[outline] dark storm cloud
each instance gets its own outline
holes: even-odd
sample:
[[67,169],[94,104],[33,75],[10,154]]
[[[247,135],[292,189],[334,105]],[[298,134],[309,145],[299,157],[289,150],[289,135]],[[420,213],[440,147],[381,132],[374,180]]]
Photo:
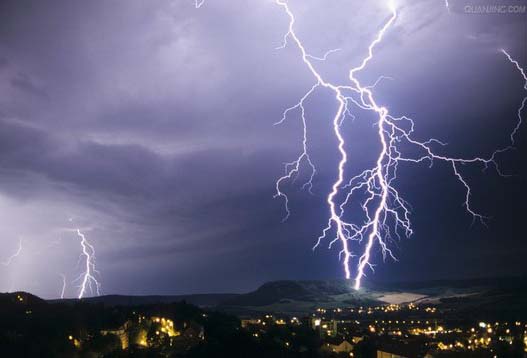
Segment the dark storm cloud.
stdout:
[[160,173],[159,156],[139,146],[106,146],[93,143],[77,143],[66,145],[56,138],[39,129],[2,121],[0,125],[1,151],[0,159],[4,169],[35,172],[43,175],[49,179],[73,184],[88,190],[97,190],[132,195],[149,186],[152,176],[158,177]]
[[[288,21],[272,2],[210,1],[197,11],[191,1],[100,1],[78,2],[6,1],[0,2],[0,207],[5,214],[0,241],[7,250],[21,232],[27,237],[29,261],[9,272],[23,289],[54,297],[57,272],[74,272],[78,251],[74,239],[60,230],[83,226],[96,247],[105,292],[166,293],[249,289],[268,279],[333,277],[341,275],[335,251],[310,250],[327,217],[324,197],[334,177],[336,147],[328,121],[336,103],[324,90],[307,103],[313,157],[319,169],[312,197],[299,189],[298,183],[288,186],[293,214],[289,221],[282,224],[283,204],[273,198],[274,180],[283,170],[281,165],[299,153],[300,127],[295,114],[279,128],[271,125],[314,83],[293,45],[277,52]],[[378,95],[397,113],[408,113],[418,118],[418,133],[428,137],[432,133],[453,144],[450,150],[467,154],[487,152],[507,139],[521,96],[521,82],[509,64],[496,54],[497,44],[505,46],[523,63],[527,62],[519,17],[449,16],[437,1],[409,2],[402,7],[400,19],[378,50],[379,54],[362,76],[372,84],[381,73],[395,78],[378,86]],[[463,194],[455,180],[436,171],[405,168],[407,176],[421,178],[410,183],[401,179],[401,189],[415,206],[416,240],[401,242],[401,265],[378,266],[379,279],[391,277],[382,270],[399,270],[397,279],[415,271],[414,262],[431,258],[422,253],[432,241],[440,252],[447,252],[461,235],[469,237],[472,246],[480,235],[481,252],[465,248],[468,258],[493,251],[497,229],[474,231],[460,204]],[[373,35],[387,17],[384,3],[337,1],[330,3],[292,1],[300,35],[314,54],[319,55],[332,48],[342,48],[320,70],[336,81],[345,82],[346,70],[360,59]],[[349,130],[350,150],[357,166],[366,164],[373,156],[367,133],[372,126],[359,120]],[[473,173],[474,196],[488,213],[517,203],[504,203],[495,197],[480,199],[488,190],[505,184],[492,176],[480,185]],[[517,243],[509,216],[498,216],[495,226],[509,224],[504,242],[525,254],[525,247]],[[432,277],[451,274],[451,270],[441,270],[440,260],[449,260],[446,253],[435,260],[436,268],[422,274]],[[519,168],[517,155],[503,156],[507,169]],[[428,211],[445,213],[454,210],[456,219],[429,216]],[[45,277],[38,287],[28,285],[37,270]],[[523,171],[510,185],[517,189],[525,178]],[[435,233],[429,233],[436,220],[447,222]],[[53,257],[53,265],[46,266],[45,254]],[[453,192],[447,201],[442,193]],[[519,272],[513,264],[509,272]],[[474,125],[479,131],[466,130]]]
[[10,80],[11,85],[16,88],[20,90],[28,93],[45,99],[49,98],[45,90],[41,88],[34,83],[29,76],[23,73],[18,73],[15,77]]

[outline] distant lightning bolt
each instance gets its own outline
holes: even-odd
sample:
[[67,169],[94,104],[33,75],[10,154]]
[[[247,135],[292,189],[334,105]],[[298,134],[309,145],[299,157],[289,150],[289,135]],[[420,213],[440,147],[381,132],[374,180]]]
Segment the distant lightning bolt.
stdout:
[[204,4],[205,0],[195,0],[195,8],[198,9]]
[[[527,93],[522,101],[517,113],[518,120],[517,124],[511,133],[510,137],[511,141],[511,145],[515,145],[515,137],[522,123],[522,113],[524,109],[527,102]],[[509,61],[515,66],[522,76],[525,82],[523,87],[527,92],[527,76],[525,70],[521,67],[517,61],[512,58],[506,50],[502,49],[500,51],[504,54]]]
[[17,258],[21,253],[23,248],[22,245],[22,239],[19,239],[19,244],[17,249],[15,253],[10,256],[4,261],[2,263],[3,266],[9,266],[15,258]]
[[81,258],[85,259],[84,260],[84,271],[81,275],[77,280],[81,281],[80,290],[78,297],[79,299],[84,297],[88,289],[92,295],[95,291],[97,295],[100,295],[100,284],[94,275],[98,272],[95,267],[95,250],[93,246],[88,242],[84,234],[78,228],[76,232],[80,240],[82,251]]
[[63,274],[59,274],[62,280],[62,287],[60,297],[61,299],[65,299],[64,298],[66,287],[66,276]]
[[[325,60],[327,55],[321,58],[309,55],[303,44],[294,31],[295,17],[285,0],[275,0],[276,4],[283,8],[289,19],[288,30],[284,36],[283,49],[291,39],[301,53],[302,60],[315,79],[315,83],[296,104],[286,109],[278,123],[282,123],[292,111],[299,110],[303,128],[302,151],[295,161],[286,164],[284,175],[277,179],[275,196],[284,199],[286,213],[285,220],[290,214],[288,197],[281,188],[285,181],[296,179],[303,165],[310,169],[309,179],[304,185],[311,189],[313,177],[316,172],[308,152],[306,119],[304,103],[319,87],[329,89],[335,96],[338,107],[332,121],[333,129],[338,144],[339,158],[337,170],[337,177],[326,200],[328,205],[330,214],[328,224],[315,244],[315,249],[332,229],[336,234],[329,247],[339,241],[342,246],[339,256],[343,258],[344,273],[347,280],[352,277],[350,262],[354,256],[350,248],[353,243],[356,251],[361,251],[354,274],[354,288],[359,289],[367,267],[374,269],[371,260],[372,250],[377,243],[385,260],[387,256],[397,260],[388,246],[394,235],[400,237],[401,232],[406,236],[412,235],[409,206],[394,186],[399,163],[419,163],[428,162],[431,166],[434,161],[442,161],[450,166],[453,174],[465,190],[464,206],[471,216],[483,222],[484,217],[473,209],[470,203],[472,193],[469,184],[460,171],[460,166],[468,164],[479,164],[486,168],[491,165],[501,175],[495,159],[496,155],[507,150],[511,146],[494,151],[489,158],[478,157],[472,158],[451,157],[438,154],[433,147],[446,145],[437,139],[419,140],[414,138],[414,121],[407,116],[393,117],[387,108],[378,104],[373,94],[373,89],[382,76],[371,86],[364,86],[356,76],[373,59],[375,47],[382,42],[385,34],[397,19],[397,10],[392,0],[388,3],[391,13],[390,17],[369,45],[367,54],[357,67],[352,68],[349,72],[350,85],[335,85],[325,80],[316,69],[311,59]],[[374,113],[380,150],[374,166],[346,180],[345,170],[348,160],[345,140],[341,130],[342,123],[346,116],[354,117],[351,108]],[[347,206],[354,199],[361,203],[362,218],[356,217],[354,221],[348,221],[344,218]],[[518,112],[519,122],[510,137],[514,145],[514,136],[521,124],[521,116],[526,100],[525,98]],[[519,70],[525,79],[525,74],[517,62],[511,59],[506,52],[502,51]],[[414,148],[417,153],[413,155],[404,154],[403,147]],[[339,199],[342,194],[346,194],[344,200]]]

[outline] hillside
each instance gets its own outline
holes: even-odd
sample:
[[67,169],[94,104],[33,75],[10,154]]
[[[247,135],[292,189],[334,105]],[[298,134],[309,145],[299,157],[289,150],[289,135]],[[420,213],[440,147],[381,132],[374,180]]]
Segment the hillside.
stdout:
[[24,311],[33,310],[45,307],[47,305],[46,301],[36,296],[29,293],[23,292],[15,292],[11,293],[0,293],[0,315],[6,313],[11,313],[15,311]]
[[[345,280],[312,281],[302,281],[284,280],[265,283],[255,290],[244,294],[203,294],[168,296],[134,296],[114,295],[86,298],[81,301],[92,303],[102,303],[108,306],[131,306],[184,301],[202,307],[213,307],[222,311],[238,314],[249,314],[263,312],[279,312],[297,314],[310,312],[319,307],[326,308],[333,308],[349,306],[364,306],[386,304],[418,303],[432,305],[440,305],[446,308],[454,307],[458,310],[484,309],[492,315],[500,313],[512,315],[523,310],[523,302],[527,302],[527,278],[501,278],[499,279],[489,279],[396,283],[374,283],[357,291],[353,289],[350,282]],[[73,303],[75,299],[50,301]]]
[[[84,302],[96,304],[101,303],[108,306],[131,306],[157,304],[162,304],[185,301],[186,302],[197,306],[204,307],[216,306],[222,302],[238,296],[235,294],[192,294],[190,295],[149,295],[145,296],[125,295],[107,295],[84,298],[81,300]],[[64,299],[62,300],[50,300],[51,303],[58,303],[62,302],[67,303],[79,302],[77,299]]]

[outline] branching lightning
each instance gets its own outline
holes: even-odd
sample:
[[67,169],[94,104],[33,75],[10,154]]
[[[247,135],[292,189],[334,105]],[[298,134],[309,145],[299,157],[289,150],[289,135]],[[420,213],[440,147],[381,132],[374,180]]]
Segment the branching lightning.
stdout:
[[82,252],[79,258],[84,260],[84,270],[83,272],[76,281],[81,281],[78,297],[80,299],[84,297],[88,290],[89,290],[91,294],[95,293],[100,296],[100,284],[94,275],[98,273],[95,266],[95,251],[94,247],[90,244],[83,233],[78,229],[75,231],[80,239],[80,241]]
[[4,261],[2,263],[3,266],[9,266],[15,258],[17,258],[21,253],[23,249],[22,243],[22,239],[19,239],[19,244],[17,249],[15,253],[10,256]]
[[[339,85],[329,82],[317,71],[313,60],[325,61],[332,50],[322,57],[316,57],[309,54],[294,29],[296,19],[285,0],[275,0],[289,18],[289,25],[280,48],[285,48],[290,40],[299,50],[304,64],[314,78],[314,83],[298,102],[284,111],[281,119],[277,124],[284,122],[293,111],[298,111],[303,126],[302,151],[296,160],[285,164],[285,174],[277,179],[275,196],[284,200],[286,214],[284,220],[290,216],[289,201],[281,186],[286,182],[295,180],[304,166],[309,169],[308,179],[302,186],[311,190],[316,169],[309,154],[305,102],[319,88],[325,88],[334,94],[338,107],[332,118],[333,131],[338,144],[339,159],[336,178],[327,197],[329,212],[328,224],[315,244],[314,249],[331,233],[335,234],[334,239],[329,242],[329,247],[338,242],[343,246],[339,256],[342,260],[346,279],[354,279],[354,288],[359,289],[367,268],[373,269],[371,258],[374,247],[378,245],[384,258],[396,259],[388,244],[402,234],[407,237],[413,234],[408,203],[403,199],[394,185],[399,163],[427,163],[431,166],[435,162],[443,162],[451,168],[453,175],[465,190],[463,204],[469,214],[483,223],[485,218],[471,206],[471,188],[461,171],[462,166],[469,164],[480,165],[485,169],[491,166],[501,175],[495,156],[509,149],[514,143],[514,137],[521,124],[521,116],[527,97],[523,101],[518,113],[518,122],[511,135],[511,145],[497,150],[488,157],[463,158],[446,156],[436,150],[446,144],[436,139],[421,140],[414,137],[414,121],[406,116],[393,116],[386,107],[378,104],[373,93],[374,87],[383,76],[372,86],[363,85],[357,76],[374,56],[374,50],[383,40],[385,34],[396,21],[398,14],[394,3],[390,0],[388,5],[391,15],[368,46],[367,54],[357,66],[349,69],[349,85]],[[352,110],[372,113],[380,147],[374,166],[354,176],[347,176],[348,155],[345,139],[341,131],[342,123],[346,117],[356,118]],[[352,202],[359,202],[363,212],[358,216],[353,212],[354,220],[347,220],[350,214],[346,212]],[[517,68],[526,80],[525,90],[527,90],[527,79],[523,70],[516,61],[511,58],[506,51],[501,50]],[[350,266],[353,257],[358,257],[353,272]],[[409,154],[402,148],[413,148],[414,154]]]
[[198,9],[204,4],[205,0],[195,0],[195,8]]
[[[515,143],[515,137],[518,131],[522,124],[522,113],[524,109],[527,102],[527,93],[526,93],[517,112],[518,122],[513,130],[510,135],[511,143],[512,147]],[[525,71],[519,64],[516,60],[514,60],[506,50],[502,49],[500,51],[504,54],[509,61],[514,65],[519,72],[525,81],[523,89],[527,92],[527,75]]]

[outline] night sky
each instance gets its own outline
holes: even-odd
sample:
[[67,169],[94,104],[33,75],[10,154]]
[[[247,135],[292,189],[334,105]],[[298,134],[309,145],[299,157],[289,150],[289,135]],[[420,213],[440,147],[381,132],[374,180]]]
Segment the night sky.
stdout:
[[[314,84],[294,45],[277,51],[287,27],[287,17],[272,0],[208,0],[197,10],[192,0],[110,1],[76,1],[2,0],[0,8],[0,261],[15,253],[21,238],[24,250],[8,266],[0,265],[0,291],[25,290],[44,297],[58,297],[62,284],[61,273],[67,277],[66,297],[76,296],[82,267],[79,263],[80,245],[73,229],[81,228],[95,248],[103,294],[170,294],[204,292],[243,292],[276,279],[332,279],[344,277],[337,250],[311,249],[329,217],[325,198],[336,176],[337,146],[330,124],[337,105],[329,92],[321,91],[307,103],[311,152],[318,171],[311,196],[297,183],[284,186],[290,197],[291,218],[283,224],[284,202],[273,198],[275,180],[283,173],[283,163],[295,159],[301,149],[301,124],[296,114],[280,126],[274,126],[286,108],[292,105]],[[374,89],[379,101],[394,113],[413,116],[418,138],[435,137],[450,144],[444,150],[445,155],[488,156],[497,148],[506,146],[517,119],[515,114],[525,94],[521,76],[498,50],[502,47],[527,68],[527,14],[476,15],[465,12],[465,3],[453,1],[450,14],[441,0],[399,2],[399,17],[360,79],[371,84],[382,74],[393,78]],[[445,164],[401,165],[396,186],[411,205],[415,235],[396,244],[393,251],[400,261],[383,263],[377,250],[375,274],[369,273],[366,281],[401,281],[527,274],[525,220],[527,209],[527,125],[518,132],[516,149],[498,156],[505,178],[475,165],[460,168],[473,190],[472,205],[489,218],[486,227],[472,220],[463,207],[464,190]],[[290,5],[297,18],[296,30],[310,52],[321,57],[328,49],[342,48],[317,68],[332,81],[345,83],[348,70],[362,59],[368,44],[390,14],[383,1],[335,0],[290,0]],[[374,160],[378,146],[367,118],[344,124],[350,157],[349,173]],[[515,6],[526,2],[510,0]]]

